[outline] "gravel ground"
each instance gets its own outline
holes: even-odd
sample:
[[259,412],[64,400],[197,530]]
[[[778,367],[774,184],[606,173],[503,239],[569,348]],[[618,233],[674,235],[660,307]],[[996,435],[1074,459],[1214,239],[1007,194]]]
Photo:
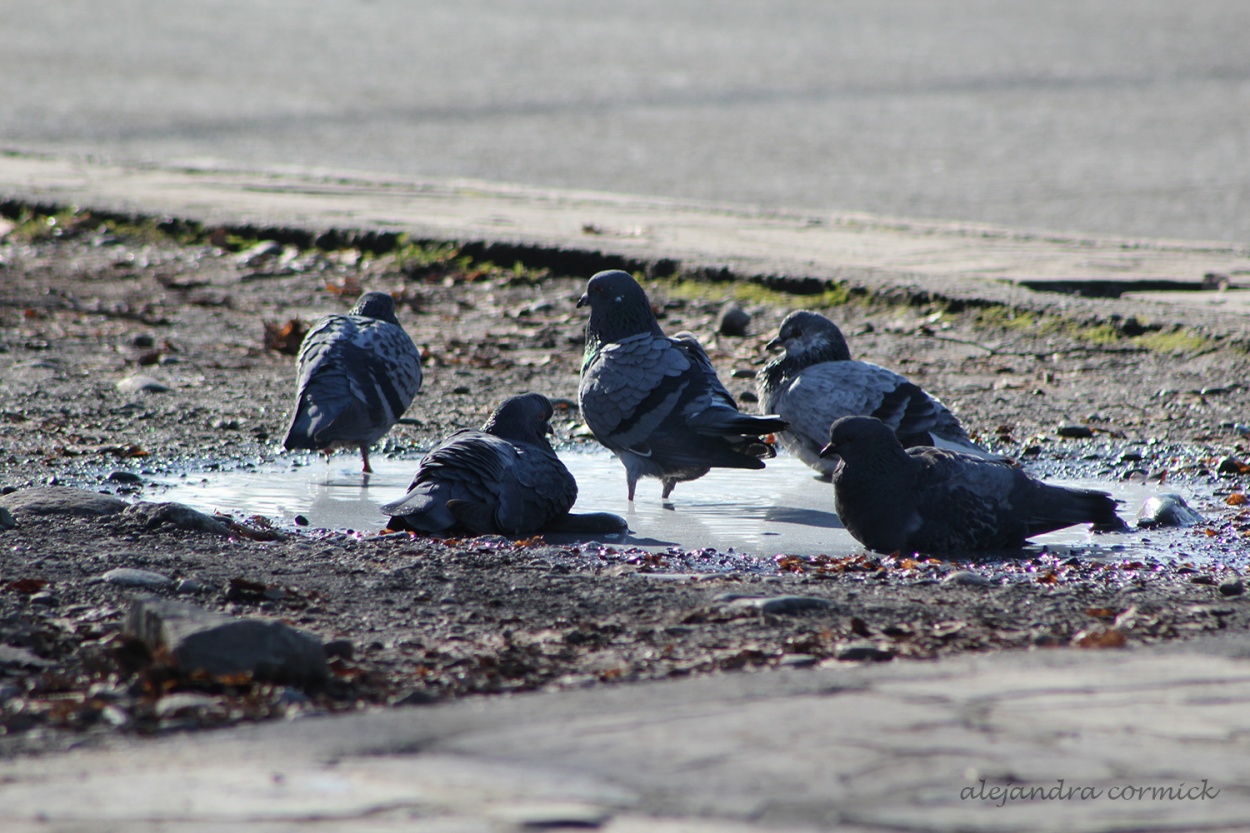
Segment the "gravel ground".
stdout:
[[[707,550],[656,554],[588,542],[576,547],[492,538],[457,540],[272,528],[263,517],[233,518],[227,535],[150,522],[151,512],[129,511],[102,517],[13,513],[18,526],[0,532],[0,756],[242,721],[431,702],[453,697],[841,662],[922,660],[964,651],[1119,647],[1250,625],[1240,581],[1250,517],[1243,505],[1250,401],[1246,356],[1216,343],[1177,339],[1178,352],[1146,348],[1130,315],[1100,326],[988,309],[859,296],[825,311],[845,329],[857,356],[901,371],[946,401],[979,440],[1044,474],[1182,482],[1212,495],[1206,522],[1179,534],[1185,545],[1175,562],[1072,557],[1041,552],[964,562],[885,557],[740,559]],[[400,319],[425,353],[426,383],[408,415],[376,452],[417,456],[446,432],[478,424],[502,397],[530,389],[563,401],[556,430],[561,443],[588,443],[574,405],[584,314],[574,306],[588,276],[469,262],[450,247],[405,248],[375,256],[357,249],[313,250],[245,240],[215,229],[181,242],[150,224],[107,223],[90,215],[29,216],[0,221],[0,486],[5,493],[58,483],[144,502],[149,478],[278,458],[294,383],[294,349],[304,324],[329,311],[346,311],[362,288],[390,291],[400,300]],[[182,674],[120,631],[136,594],[173,596],[212,610],[278,618],[333,643],[330,683],[317,687]],[[782,316],[814,299],[753,290],[740,292],[751,321],[744,336],[719,335],[717,319],[733,285],[663,281],[647,284],[669,332],[688,328],[702,339],[732,393],[746,396]],[[164,589],[138,590],[100,578],[119,566],[154,571],[172,580]]]

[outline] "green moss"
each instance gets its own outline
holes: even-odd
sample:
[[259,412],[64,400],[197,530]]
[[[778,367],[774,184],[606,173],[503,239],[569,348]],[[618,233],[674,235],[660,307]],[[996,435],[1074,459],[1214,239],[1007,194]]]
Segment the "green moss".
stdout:
[[1184,353],[1199,352],[1211,349],[1217,346],[1216,341],[1185,329],[1179,328],[1171,331],[1159,331],[1146,333],[1135,338],[1134,342],[1151,351],[1165,353]]
[[752,281],[713,282],[692,280],[674,276],[653,281],[671,297],[689,300],[724,301],[732,299],[742,304],[755,304],[786,307],[800,306],[811,309],[841,306],[849,302],[851,298],[850,290],[844,284],[836,284],[819,293],[801,295],[773,289]]

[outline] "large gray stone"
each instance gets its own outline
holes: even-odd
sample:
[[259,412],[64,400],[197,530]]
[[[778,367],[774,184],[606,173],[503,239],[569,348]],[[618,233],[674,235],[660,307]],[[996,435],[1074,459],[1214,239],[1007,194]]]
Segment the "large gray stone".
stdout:
[[154,529],[163,525],[169,525],[180,529],[205,532],[218,535],[227,536],[231,534],[231,529],[227,524],[211,516],[180,503],[172,502],[153,503],[149,502],[141,502],[129,507],[128,514],[142,521],[148,529]]
[[22,489],[0,497],[0,508],[8,509],[15,516],[36,515],[106,516],[123,511],[129,504],[120,498],[87,490],[61,486],[44,486]]
[[262,680],[306,686],[316,686],[325,682],[329,674],[321,639],[277,621],[254,618],[235,618],[181,602],[149,598],[135,601],[128,612],[125,632],[143,641],[154,653],[163,655],[185,672],[202,671],[215,676],[245,673]]

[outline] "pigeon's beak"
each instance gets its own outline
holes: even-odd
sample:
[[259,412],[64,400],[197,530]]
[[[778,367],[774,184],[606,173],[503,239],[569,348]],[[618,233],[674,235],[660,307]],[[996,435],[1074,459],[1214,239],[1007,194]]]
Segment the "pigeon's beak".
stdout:
[[590,301],[588,293],[582,295],[579,299],[576,305],[578,309],[579,308],[586,306],[590,303]]
[[778,336],[767,343],[766,348],[769,351],[775,351],[783,348],[784,344]]
[[838,456],[837,448],[832,442],[823,447],[819,453],[819,457],[823,458],[836,457]]

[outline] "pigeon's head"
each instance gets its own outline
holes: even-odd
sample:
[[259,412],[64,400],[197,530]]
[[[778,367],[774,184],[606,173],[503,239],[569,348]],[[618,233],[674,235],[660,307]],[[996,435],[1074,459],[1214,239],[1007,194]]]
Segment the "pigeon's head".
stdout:
[[848,345],[841,331],[832,321],[815,312],[801,310],[790,313],[783,321],[778,334],[767,346],[770,350],[783,349],[788,358],[807,364],[817,361],[848,361],[851,357]]
[[579,300],[577,307],[590,307],[590,316],[587,328],[588,337],[602,343],[613,342],[630,336],[649,332],[661,335],[661,331],[645,291],[630,274],[619,270],[610,270],[597,273],[589,280],[586,291]]
[[554,412],[552,404],[547,397],[537,393],[528,393],[508,398],[494,411],[482,427],[483,431],[505,439],[547,446],[546,435],[552,431],[549,422]]
[[898,454],[905,454],[893,430],[883,422],[873,417],[861,416],[850,416],[837,419],[830,425],[830,442],[819,452],[821,458],[841,458],[841,465],[854,465],[859,461],[888,456],[890,449],[896,449]]
[[388,293],[380,292],[367,292],[360,297],[350,313],[384,321],[399,325],[396,315],[394,300]]

